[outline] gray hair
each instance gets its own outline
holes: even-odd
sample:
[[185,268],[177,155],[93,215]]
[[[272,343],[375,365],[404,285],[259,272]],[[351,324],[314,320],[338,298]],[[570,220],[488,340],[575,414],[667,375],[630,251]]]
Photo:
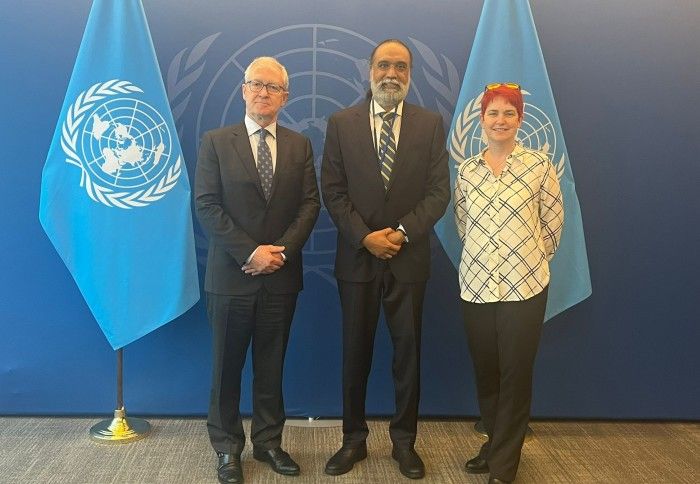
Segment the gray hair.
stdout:
[[274,57],[264,56],[255,58],[248,66],[245,70],[244,74],[244,78],[246,82],[250,80],[249,77],[251,70],[259,66],[264,65],[270,65],[276,68],[281,72],[283,79],[283,86],[286,91],[289,87],[289,79],[287,71],[285,67],[278,61]]

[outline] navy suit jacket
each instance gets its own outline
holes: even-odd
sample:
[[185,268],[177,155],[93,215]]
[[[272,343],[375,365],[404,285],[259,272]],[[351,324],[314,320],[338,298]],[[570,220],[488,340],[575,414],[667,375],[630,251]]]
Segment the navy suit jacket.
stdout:
[[444,213],[450,198],[448,159],[442,118],[438,114],[404,102],[398,146],[387,191],[381,177],[379,163],[373,142],[369,119],[369,101],[333,114],[328,122],[321,174],[323,201],[338,229],[335,275],[338,279],[351,282],[368,282],[374,278],[385,263],[363,247],[362,240],[371,232],[389,227],[394,229],[402,224],[410,240],[404,244],[397,255],[387,262],[396,279],[402,282],[418,282],[427,280],[430,272],[430,248],[429,235],[435,223]]
[[[270,200],[265,200],[245,124],[241,123],[207,132],[203,136],[196,168],[195,185],[195,204],[197,217],[209,236],[209,247],[205,280],[205,291],[225,295],[253,294],[263,286],[271,293],[281,294],[299,292],[303,285],[302,248],[311,233],[320,209],[319,196],[311,144],[303,135],[277,125],[277,156]],[[285,246],[286,261],[283,267],[268,275],[249,276],[240,269],[257,246],[267,244]]]

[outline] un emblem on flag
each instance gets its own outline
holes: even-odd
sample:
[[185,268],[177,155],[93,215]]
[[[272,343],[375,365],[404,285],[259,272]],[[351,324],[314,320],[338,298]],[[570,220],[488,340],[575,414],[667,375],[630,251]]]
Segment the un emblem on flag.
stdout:
[[181,158],[179,154],[173,163],[172,140],[167,124],[159,112],[150,105],[130,95],[144,91],[127,81],[111,80],[103,83],[99,83],[80,93],[68,110],[62,129],[62,147],[66,155],[66,161],[81,168],[81,185],[92,200],[108,206],[126,209],[145,206],[158,200],[174,187],[181,173]]

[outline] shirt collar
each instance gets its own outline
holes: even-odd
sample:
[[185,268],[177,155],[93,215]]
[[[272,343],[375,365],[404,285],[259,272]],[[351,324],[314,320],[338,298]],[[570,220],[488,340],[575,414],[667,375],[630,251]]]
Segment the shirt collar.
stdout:
[[[244,119],[245,124],[247,131],[249,137],[258,132],[262,127],[248,116],[246,115]],[[264,128],[272,135],[272,137],[276,139],[276,132],[277,124],[278,123],[274,122],[269,125]]]
[[[526,153],[527,150],[517,141],[513,150],[506,160],[506,166],[510,168],[515,162],[522,162],[522,155]],[[484,157],[484,154],[488,147],[485,147],[478,155],[471,158],[471,162],[468,168],[469,171],[474,171],[480,166],[485,166],[486,164]]]
[[[374,98],[372,101],[372,112],[376,115],[380,115],[384,113],[385,112],[385,108],[380,105]],[[401,101],[396,109],[396,112],[397,116],[401,116],[402,114],[403,109],[404,101]]]
[[511,154],[510,157],[513,161],[522,162],[524,159],[524,155],[529,151],[518,142],[516,142],[516,145]]

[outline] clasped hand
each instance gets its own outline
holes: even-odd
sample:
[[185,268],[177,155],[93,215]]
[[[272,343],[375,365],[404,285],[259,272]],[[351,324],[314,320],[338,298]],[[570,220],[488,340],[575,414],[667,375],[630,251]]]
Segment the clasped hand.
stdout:
[[249,262],[242,266],[242,270],[247,274],[254,276],[262,274],[269,274],[277,270],[283,266],[285,262],[282,253],[285,249],[285,246],[265,245],[258,246]]
[[389,228],[384,229],[372,232],[361,241],[366,249],[375,256],[383,260],[390,259],[398,253],[404,241],[404,234],[400,231]]

